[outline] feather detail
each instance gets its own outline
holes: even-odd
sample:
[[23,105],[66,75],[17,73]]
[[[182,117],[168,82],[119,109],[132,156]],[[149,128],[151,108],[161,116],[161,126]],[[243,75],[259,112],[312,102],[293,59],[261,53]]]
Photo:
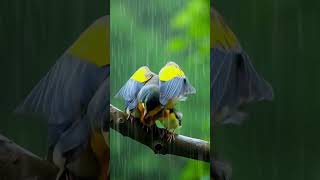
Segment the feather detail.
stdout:
[[191,85],[184,73],[181,69],[176,63],[172,62],[168,62],[160,71],[159,73],[160,87],[160,103],[164,106],[166,106],[169,101],[169,100],[176,101],[182,101],[186,100],[186,95],[190,94],[194,94],[196,92],[195,88]]

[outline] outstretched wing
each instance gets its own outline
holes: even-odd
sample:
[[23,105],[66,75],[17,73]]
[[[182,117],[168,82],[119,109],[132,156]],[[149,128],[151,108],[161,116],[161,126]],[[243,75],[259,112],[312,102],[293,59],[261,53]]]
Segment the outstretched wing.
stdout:
[[155,75],[147,66],[142,66],[144,67],[140,67],[121,88],[116,95],[116,97],[122,98],[126,101],[125,102],[126,109],[132,110],[133,109],[137,106],[138,102],[137,100],[137,96],[140,90],[145,84],[148,81]]
[[28,112],[43,113],[48,119],[49,129],[49,145],[55,144],[57,140],[66,129],[70,128],[74,121],[81,119],[86,112],[88,104],[98,88],[103,81],[108,75],[108,66],[109,64],[107,43],[108,33],[108,18],[105,16],[95,21],[65,53],[60,57],[56,63],[34,88],[28,96],[16,110],[18,112]]
[[255,70],[248,56],[241,47],[235,35],[224,22],[222,18],[216,10],[212,8],[211,11],[211,63],[211,99],[214,117],[214,120],[220,119],[226,123],[240,123],[246,115],[237,110],[241,105],[255,101],[270,100],[273,98],[273,92],[272,88]]
[[190,94],[194,94],[196,92],[195,88],[191,85],[184,73],[181,69],[177,64],[173,62],[169,62],[161,69],[159,73],[160,87],[160,102],[163,106],[167,105],[168,101],[171,100],[175,101],[178,100],[184,100],[186,99],[186,95]]
[[89,134],[96,131],[101,132],[105,131],[109,131],[108,124],[109,126],[109,106],[110,102],[109,93],[109,65],[107,74],[108,76],[102,83],[93,96],[88,105],[86,113],[83,117],[72,124],[72,126],[62,133],[55,148],[59,148],[60,153],[65,153],[71,150],[86,144],[89,138]]

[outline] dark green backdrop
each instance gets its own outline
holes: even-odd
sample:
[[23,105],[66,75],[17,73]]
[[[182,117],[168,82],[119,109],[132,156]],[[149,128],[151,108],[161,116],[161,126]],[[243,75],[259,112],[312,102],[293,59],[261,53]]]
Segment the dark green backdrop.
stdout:
[[241,42],[243,47],[254,62],[257,70],[273,85],[275,94],[274,102],[257,104],[250,106],[251,116],[242,127],[226,127],[216,130],[216,140],[215,144],[221,157],[230,161],[233,167],[233,180],[288,180],[320,180],[320,144],[318,138],[320,134],[319,128],[320,123],[318,115],[320,98],[319,69],[319,54],[320,10],[319,1],[313,0],[304,1],[300,0],[242,0],[238,1],[230,0],[216,0],[214,3]]

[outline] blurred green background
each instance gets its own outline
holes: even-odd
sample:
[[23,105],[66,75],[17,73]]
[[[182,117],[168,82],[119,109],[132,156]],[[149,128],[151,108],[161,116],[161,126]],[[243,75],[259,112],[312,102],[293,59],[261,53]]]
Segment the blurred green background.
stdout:
[[214,144],[220,157],[230,162],[233,168],[233,180],[316,180],[320,179],[320,144],[318,139],[320,122],[318,115],[320,97],[319,68],[320,16],[320,2],[315,0],[261,0],[257,1],[251,0],[215,0],[214,3],[216,8],[224,18],[225,21],[236,34],[243,47],[251,58],[257,70],[274,88],[275,95],[273,103],[260,103],[249,106],[250,118],[240,127],[217,127],[215,134]]
[[[185,135],[206,140],[210,140],[210,133],[209,70],[209,40],[210,35],[209,24],[209,0],[191,0],[187,1],[183,0],[165,0],[159,1],[141,0],[137,1],[127,0],[111,0],[111,43],[111,92],[111,103],[116,106],[122,109],[124,108],[124,102],[120,99],[115,99],[114,96],[121,87],[140,66],[146,65],[157,74],[167,61],[174,61],[180,65],[189,79],[192,85],[197,89],[197,93],[189,97],[186,101],[179,104],[178,108],[184,115],[182,126],[179,133]],[[166,155],[155,155],[152,150],[128,138],[124,137],[115,131],[111,131],[111,179],[209,179],[209,164],[176,156]]]

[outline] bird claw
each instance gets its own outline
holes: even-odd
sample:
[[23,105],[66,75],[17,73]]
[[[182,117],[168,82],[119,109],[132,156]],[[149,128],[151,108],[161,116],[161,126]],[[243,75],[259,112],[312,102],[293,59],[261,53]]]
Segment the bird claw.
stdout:
[[175,140],[175,138],[176,134],[174,132],[170,132],[168,129],[164,129],[164,130],[160,136],[162,140],[166,134],[167,138],[166,140],[170,143]]
[[170,132],[166,135],[168,136],[167,140],[170,144],[172,141],[175,141],[175,133]]
[[134,119],[132,115],[130,114],[128,114],[127,119],[128,120],[132,121],[130,122],[133,123],[133,119]]

